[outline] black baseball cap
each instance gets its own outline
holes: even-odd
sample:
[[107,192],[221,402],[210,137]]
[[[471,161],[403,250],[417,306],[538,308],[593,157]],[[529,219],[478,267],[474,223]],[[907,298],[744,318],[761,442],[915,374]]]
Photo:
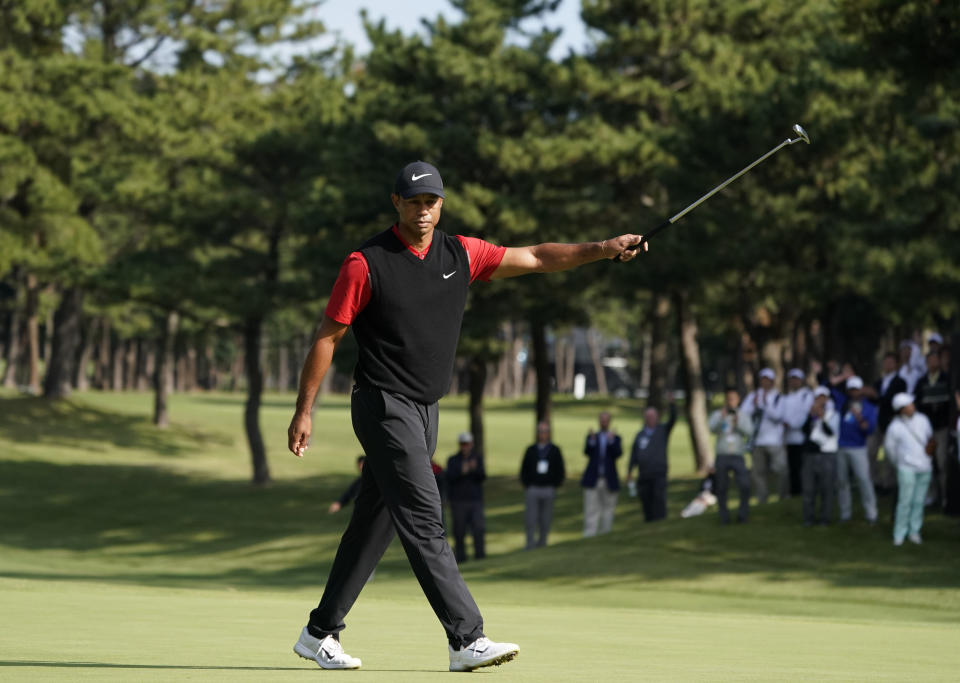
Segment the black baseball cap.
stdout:
[[406,199],[419,194],[432,194],[444,198],[443,183],[438,169],[431,164],[421,161],[416,161],[406,165],[397,176],[393,192]]

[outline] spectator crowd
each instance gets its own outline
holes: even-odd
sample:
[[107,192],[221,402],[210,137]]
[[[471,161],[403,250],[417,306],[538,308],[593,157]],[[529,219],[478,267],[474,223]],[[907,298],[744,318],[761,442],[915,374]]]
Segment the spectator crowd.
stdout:
[[[680,512],[682,517],[700,515],[716,504],[721,525],[731,521],[728,499],[731,483],[736,486],[739,500],[734,520],[741,524],[749,521],[751,497],[761,506],[773,498],[802,497],[801,517],[804,527],[853,520],[856,502],[867,525],[876,525],[879,517],[878,496],[893,496],[893,544],[922,543],[921,529],[927,508],[944,509],[951,497],[956,506],[960,481],[949,473],[957,468],[960,395],[949,379],[949,349],[939,334],[929,335],[925,354],[916,341],[906,341],[883,357],[879,376],[866,383],[851,364],[832,361],[808,369],[792,368],[781,379],[771,367],[759,370],[755,389],[742,397],[734,387],[725,390],[722,405],[708,416],[708,429],[716,437],[713,466],[701,482],[697,496]],[[451,512],[454,553],[459,563],[468,560],[467,538],[470,534],[474,558],[485,557],[485,524],[483,486],[486,475],[483,454],[475,452],[472,434],[460,433],[457,452],[447,460],[446,469],[431,461],[442,499]],[[637,497],[646,523],[666,519],[670,436],[678,415],[672,399],[665,420],[654,406],[644,410],[642,426],[628,447],[625,481],[630,497]],[[583,501],[583,536],[592,537],[612,530],[620,489],[619,461],[625,454],[623,441],[611,426],[611,413],[600,412],[596,430],[588,430],[583,447],[585,462],[580,484]],[[557,492],[567,478],[563,453],[552,441],[550,424],[542,421],[536,427],[536,439],[521,456],[519,478],[524,491],[525,548],[529,550],[547,545]],[[329,509],[332,514],[353,500],[354,485]]]

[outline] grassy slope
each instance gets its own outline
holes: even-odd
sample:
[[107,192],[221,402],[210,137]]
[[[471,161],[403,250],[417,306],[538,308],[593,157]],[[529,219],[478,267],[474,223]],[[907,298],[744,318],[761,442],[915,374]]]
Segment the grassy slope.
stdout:
[[[175,396],[173,428],[160,432],[149,426],[149,396],[92,393],[54,407],[36,399],[0,398],[0,597],[8,626],[0,631],[0,678],[246,678],[257,680],[299,675],[305,668],[287,652],[306,611],[315,602],[346,517],[326,515],[326,506],[350,480],[356,448],[344,399],[332,398],[316,411],[314,445],[303,461],[282,452],[292,396],[268,396],[262,416],[276,482],[266,489],[252,489],[241,425],[241,397],[227,395]],[[551,547],[531,553],[522,551],[522,500],[515,472],[534,423],[527,407],[499,403],[488,410],[488,498],[489,560],[465,565],[465,575],[483,610],[491,636],[522,642],[522,658],[500,673],[512,680],[596,680],[595,660],[609,680],[743,678],[951,678],[960,662],[956,647],[960,584],[955,561],[960,534],[956,520],[930,517],[924,546],[893,549],[887,524],[801,529],[796,501],[757,508],[750,526],[719,527],[714,516],[681,521],[676,514],[694,493],[689,443],[682,425],[674,436],[671,520],[644,526],[635,501],[622,499],[613,535],[586,541],[579,538],[581,503],[575,480],[562,490]],[[442,636],[396,543],[352,612],[346,640],[365,661],[363,676],[418,681],[444,665]],[[556,435],[573,477],[579,476],[581,440],[600,406],[566,403],[557,406]],[[442,406],[441,461],[466,423],[462,404],[454,400]],[[615,404],[615,426],[629,436],[640,424],[636,404]]]

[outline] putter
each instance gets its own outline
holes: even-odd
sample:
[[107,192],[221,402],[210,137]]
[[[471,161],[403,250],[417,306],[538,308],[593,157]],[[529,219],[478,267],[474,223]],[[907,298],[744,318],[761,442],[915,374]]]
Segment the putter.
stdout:
[[[654,228],[648,233],[642,236],[642,240],[628,249],[634,250],[640,247],[652,237],[678,220],[715,194],[778,151],[784,147],[802,141],[810,145],[810,139],[804,128],[799,124],[795,124],[792,130],[798,137],[786,139],[766,153],[682,210]],[[621,259],[618,254],[617,260]]]

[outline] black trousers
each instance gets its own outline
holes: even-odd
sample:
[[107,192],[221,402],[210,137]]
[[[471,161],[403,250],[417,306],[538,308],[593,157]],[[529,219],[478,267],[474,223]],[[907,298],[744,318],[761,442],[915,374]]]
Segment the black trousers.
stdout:
[[475,558],[479,560],[485,558],[485,526],[484,505],[482,501],[451,501],[452,521],[454,544],[454,554],[457,562],[462,562],[467,560],[465,540],[468,530],[472,533]]
[[[833,506],[836,495],[835,487],[837,463],[837,453],[808,453],[804,454],[803,471],[803,492],[802,515],[804,523],[809,525],[816,523],[828,524],[832,521],[833,511]],[[819,514],[815,511],[817,498],[819,498]]]
[[792,496],[802,495],[803,490],[803,471],[804,465],[803,444],[787,444],[787,453],[789,477],[789,491]]
[[638,496],[642,505],[645,521],[649,522],[661,520],[666,518],[666,499],[667,479],[666,474],[660,475],[647,475],[638,477],[637,483],[638,491]]
[[716,495],[718,500],[718,506],[721,522],[725,524],[729,522],[729,513],[727,504],[729,485],[729,473],[733,471],[739,491],[740,500],[738,514],[738,521],[743,522],[747,521],[749,514],[750,484],[750,474],[745,464],[744,455],[718,455],[715,464]]
[[484,635],[482,617],[462,578],[444,532],[440,497],[429,459],[436,448],[438,411],[437,404],[424,405],[399,395],[368,386],[356,386],[352,395],[352,415],[354,430],[366,455],[359,492],[348,527],[343,535],[320,604],[309,614],[308,631],[316,637],[337,634],[345,628],[344,619],[396,533],[400,539],[412,568],[452,647],[456,650]]

